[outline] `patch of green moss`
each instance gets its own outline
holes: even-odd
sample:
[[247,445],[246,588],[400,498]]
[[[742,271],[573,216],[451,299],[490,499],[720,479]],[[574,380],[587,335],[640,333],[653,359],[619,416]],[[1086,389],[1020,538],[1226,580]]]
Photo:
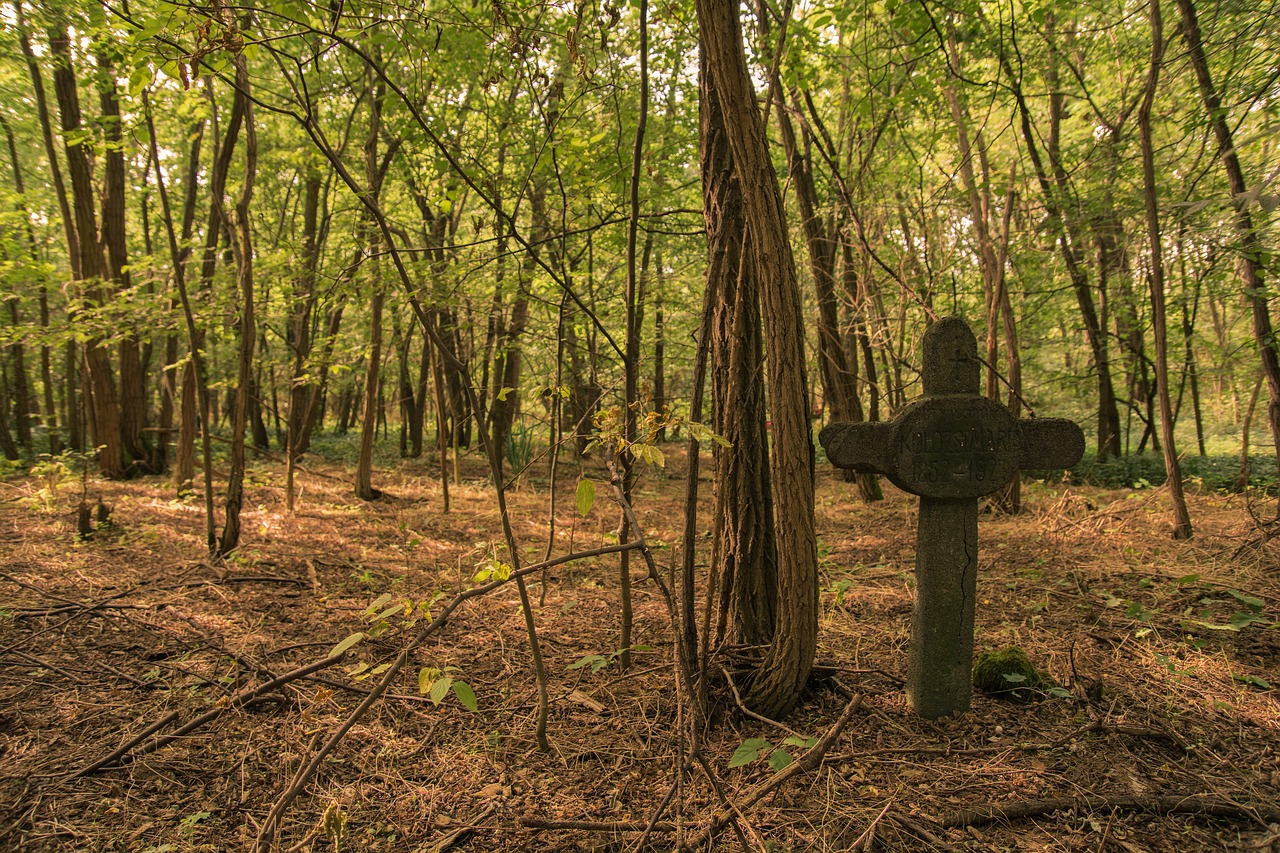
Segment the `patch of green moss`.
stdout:
[[975,688],[996,698],[1016,702],[1030,702],[1041,698],[1044,690],[1054,685],[1052,679],[1036,669],[1024,651],[1015,645],[996,651],[987,651],[980,654],[973,668],[972,680]]

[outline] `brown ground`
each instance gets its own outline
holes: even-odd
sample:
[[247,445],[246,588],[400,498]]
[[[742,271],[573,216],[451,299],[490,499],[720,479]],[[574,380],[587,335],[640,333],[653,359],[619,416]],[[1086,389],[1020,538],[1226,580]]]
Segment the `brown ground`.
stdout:
[[[823,576],[820,660],[827,667],[787,726],[806,737],[822,735],[857,692],[866,698],[825,761],[745,811],[742,834],[756,850],[1279,850],[1280,758],[1280,547],[1260,542],[1241,497],[1193,496],[1194,542],[1177,544],[1164,537],[1164,495],[1028,484],[1023,516],[983,518],[977,642],[980,649],[1019,644],[1072,695],[1021,706],[977,695],[967,716],[928,723],[909,714],[901,689],[911,601],[915,501],[893,490],[882,505],[858,505],[853,487],[824,470],[819,477],[818,529]],[[244,547],[223,566],[204,563],[201,507],[161,481],[87,484],[111,506],[113,526],[77,543],[73,511],[81,485],[72,479],[50,501],[46,483],[31,478],[0,484],[0,849],[165,851],[251,849],[259,825],[317,743],[338,727],[377,679],[356,680],[348,670],[390,662],[413,633],[393,618],[387,631],[352,648],[346,660],[114,769],[62,781],[174,711],[181,723],[228,703],[230,694],[324,657],[344,637],[371,626],[363,611],[383,592],[416,603],[465,584],[502,539],[492,493],[469,460],[447,516],[440,511],[440,488],[422,463],[407,463],[375,479],[389,496],[369,505],[351,497],[349,471],[318,463],[308,467],[299,514],[285,514],[279,466],[265,463],[253,470],[246,503]],[[527,828],[522,819],[646,822],[676,777],[676,709],[666,611],[651,582],[636,586],[637,659],[630,672],[570,664],[617,649],[617,556],[557,568],[531,585],[551,688],[551,755],[538,752],[534,738],[536,692],[518,598],[512,585],[466,603],[412,657],[388,697],[357,722],[282,820],[278,850],[631,850],[639,832]],[[728,798],[736,800],[773,773],[765,759],[730,770],[730,755],[749,737],[781,744],[788,733],[735,712],[722,679],[711,690],[720,707],[702,747]],[[682,460],[672,444],[666,478],[648,472],[640,488],[638,512],[663,567],[678,559]],[[571,475],[558,496],[555,554],[600,546],[618,518],[603,489],[589,518],[576,518]],[[535,562],[545,551],[548,487],[535,480],[511,494],[517,529]],[[665,820],[693,832],[720,804],[701,769],[688,774]],[[447,667],[475,690],[480,710],[472,714],[451,694],[437,707],[418,694],[418,670]],[[1195,794],[1223,802],[1235,818],[1166,813]],[[992,824],[964,812],[993,805],[1015,810]],[[1262,619],[1235,631],[1220,627],[1260,607]],[[1055,811],[1046,799],[1100,797]],[[734,849],[740,841],[726,828],[715,846]],[[649,837],[655,850],[672,847],[669,832]]]

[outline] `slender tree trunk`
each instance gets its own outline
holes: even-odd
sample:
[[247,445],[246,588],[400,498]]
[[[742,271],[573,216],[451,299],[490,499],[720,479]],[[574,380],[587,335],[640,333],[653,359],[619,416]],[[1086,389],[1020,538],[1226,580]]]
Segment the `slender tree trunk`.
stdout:
[[[236,205],[234,221],[227,222],[233,229],[232,245],[236,264],[236,276],[241,305],[236,393],[232,424],[230,464],[226,490],[224,528],[217,547],[219,555],[224,556],[238,548],[241,529],[240,516],[243,500],[243,481],[245,470],[245,443],[252,379],[253,357],[256,334],[253,269],[254,255],[251,224],[251,206],[257,161],[257,141],[252,107],[249,101],[249,80],[246,61],[242,52],[234,56],[236,87],[234,113],[238,107],[242,114],[245,133],[245,169],[240,196]],[[221,204],[221,198],[214,198],[214,204]]]
[[1183,488],[1181,469],[1176,449],[1168,370],[1168,353],[1164,266],[1152,137],[1151,113],[1165,49],[1160,0],[1149,0],[1148,6],[1152,41],[1151,62],[1143,98],[1138,114],[1138,120],[1142,159],[1145,209],[1151,256],[1150,286],[1155,354],[1156,385],[1160,411],[1163,452],[1174,519],[1171,533],[1174,539],[1189,539],[1193,532]]
[[[25,347],[18,341],[10,345],[10,355],[14,375],[13,390],[15,430],[18,442],[28,451],[32,449],[31,430],[31,418],[33,401],[27,375]],[[14,136],[8,121],[0,117],[0,124],[5,134],[17,200],[15,204],[16,212],[22,216],[29,255],[33,262],[38,261],[36,238],[25,200],[25,187]],[[11,324],[15,330],[22,325],[17,294],[11,294],[7,300]],[[41,293],[43,326],[47,326],[47,300],[42,284]],[[43,363],[47,364],[48,350],[47,345],[42,348]]]
[[24,20],[22,4],[20,0],[13,4],[16,17],[20,49],[25,59],[32,85],[46,158],[58,205],[74,280],[80,280],[83,276],[79,263],[79,254],[75,249],[78,245],[75,220],[59,163],[47,97],[39,64],[30,42],[29,33]]
[[[214,509],[212,456],[209,420],[210,404],[203,356],[199,345],[200,339],[186,281],[187,265],[190,255],[187,245],[194,224],[196,183],[205,124],[202,118],[195,125],[189,136],[191,143],[185,174],[181,246],[175,231],[172,209],[163,171],[158,169],[156,179],[177,294],[186,326],[189,357],[183,369],[179,430],[176,454],[175,479],[178,495],[184,495],[192,489],[195,469],[195,438],[198,412],[202,429],[202,453],[206,526],[206,544],[210,555],[216,554],[217,544]],[[152,160],[159,161],[159,146],[149,98],[144,89],[143,102]]]
[[[378,230],[371,220],[365,229],[368,251],[364,266],[368,271],[373,290],[370,307],[370,341],[365,386],[365,401],[355,479],[356,496],[365,501],[376,500],[382,493],[372,486],[373,446],[377,428],[381,386],[383,305],[385,296],[381,276],[380,250],[382,246]],[[369,130],[364,147],[367,192],[376,206],[385,169],[379,169],[379,143],[384,88],[382,83],[371,80],[368,90],[370,111]],[[375,48],[374,64],[381,62],[380,48]]]
[[1233,491],[1242,493],[1248,489],[1250,481],[1251,465],[1249,452],[1250,448],[1250,438],[1252,422],[1264,378],[1261,372],[1255,381],[1243,419],[1241,427],[1241,443],[1240,458],[1237,475],[1233,484]]
[[653,340],[653,371],[652,390],[653,408],[661,417],[662,424],[655,438],[658,443],[664,443],[667,439],[666,425],[668,405],[666,385],[665,295],[666,287],[666,276],[661,252],[657,252],[655,263],[654,323]]
[[[375,500],[381,496],[381,492],[372,486],[373,445],[377,426],[377,411],[380,383],[380,372],[382,356],[382,331],[384,294],[381,283],[377,281],[370,305],[370,341],[364,389],[364,416],[362,422],[356,473],[356,494],[360,499],[368,501]],[[376,239],[370,248],[376,250]],[[379,277],[374,273],[375,280]]]
[[321,383],[317,381],[308,364],[312,350],[311,328],[317,301],[316,276],[319,259],[319,224],[321,201],[322,178],[318,170],[309,170],[306,175],[303,196],[302,270],[295,280],[287,336],[287,343],[291,353],[289,393],[289,409],[286,424],[286,504],[289,512],[295,511],[296,495],[296,465],[306,446],[312,420],[312,408],[320,395]]

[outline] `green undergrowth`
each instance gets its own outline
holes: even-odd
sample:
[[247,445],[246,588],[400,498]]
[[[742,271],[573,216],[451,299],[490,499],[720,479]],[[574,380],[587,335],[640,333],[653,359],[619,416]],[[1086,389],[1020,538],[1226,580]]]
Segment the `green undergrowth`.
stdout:
[[[1159,487],[1166,482],[1166,473],[1163,457],[1159,454],[1145,453],[1098,461],[1091,453],[1070,470],[1071,479],[1076,482],[1107,488],[1139,489]],[[1181,459],[1182,473],[1187,486],[1207,492],[1230,492],[1238,490],[1236,484],[1240,469],[1239,455],[1184,455]],[[1275,494],[1277,489],[1276,458],[1269,454],[1250,455],[1249,487]]]

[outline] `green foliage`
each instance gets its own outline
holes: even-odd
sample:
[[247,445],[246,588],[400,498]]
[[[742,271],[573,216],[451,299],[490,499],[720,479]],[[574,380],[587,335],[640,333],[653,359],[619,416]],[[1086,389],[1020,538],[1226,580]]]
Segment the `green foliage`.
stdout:
[[460,668],[449,665],[441,669],[430,667],[423,667],[418,673],[418,688],[421,695],[427,696],[434,705],[439,705],[451,691],[462,706],[473,713],[478,712],[478,704],[476,695],[468,683],[451,674],[461,672]]
[[533,457],[534,437],[534,428],[515,423],[507,433],[505,443],[505,458],[514,476],[518,477],[527,468]]
[[[627,649],[618,649],[607,655],[595,653],[584,656],[565,668],[570,671],[581,669],[589,666],[593,674],[597,673],[620,659]],[[643,644],[639,644],[629,647],[630,652],[635,653],[651,651],[653,647]]]
[[780,771],[792,763],[794,757],[784,746],[810,748],[817,744],[818,739],[790,735],[783,740],[783,746],[777,746],[765,738],[749,738],[739,745],[730,758],[728,767],[732,769],[756,762],[762,758],[767,758],[769,767],[775,772]]
[[[1113,489],[1142,489],[1162,486],[1166,479],[1163,456],[1155,454],[1134,454],[1105,460],[1088,457],[1071,470],[1072,477],[1088,484]],[[1233,492],[1240,468],[1239,455],[1202,456],[1186,455],[1181,460],[1183,475],[1189,482],[1196,483],[1205,491],[1222,492]],[[1249,486],[1275,495],[1277,488],[1275,456],[1271,454],[1250,455]]]
[[80,455],[68,450],[55,456],[41,454],[29,470],[30,475],[38,480],[40,487],[27,498],[28,505],[33,509],[46,513],[56,512],[59,507],[59,493],[63,488],[74,484],[77,477],[76,468],[78,462],[83,465]]

